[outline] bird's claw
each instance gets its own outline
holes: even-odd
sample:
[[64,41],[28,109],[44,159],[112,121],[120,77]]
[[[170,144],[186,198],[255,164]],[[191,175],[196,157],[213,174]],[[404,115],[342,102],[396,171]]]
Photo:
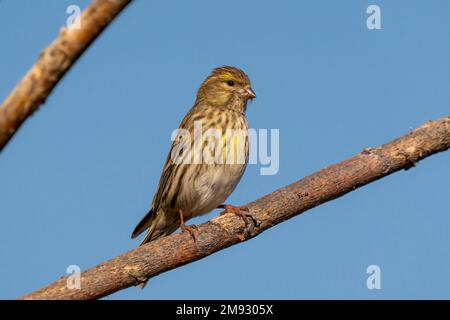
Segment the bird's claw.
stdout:
[[247,218],[251,219],[254,226],[258,226],[258,223],[256,219],[249,213],[250,211],[248,207],[242,206],[222,205],[218,207],[221,208],[225,209],[219,214],[222,215],[229,213],[232,213],[240,217],[244,222],[246,227],[248,226],[248,222]]
[[199,229],[198,228],[195,224],[187,226],[189,225],[181,224],[180,227],[181,230],[189,232],[194,242],[196,242],[196,238],[195,231]]

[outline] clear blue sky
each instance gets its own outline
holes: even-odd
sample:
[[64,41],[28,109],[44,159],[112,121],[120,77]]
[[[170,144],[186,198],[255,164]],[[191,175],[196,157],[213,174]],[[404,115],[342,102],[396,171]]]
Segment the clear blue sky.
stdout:
[[[280,128],[280,170],[276,176],[260,176],[258,164],[250,166],[228,202],[235,204],[244,204],[313,172],[358,153],[365,147],[385,143],[428,121],[450,114],[450,1],[424,1],[207,1],[137,1],[126,10],[86,53],[60,83],[45,105],[23,126],[0,156],[0,298],[12,299],[45,285],[63,275],[68,265],[75,264],[85,269],[137,246],[139,241],[129,239],[131,231],[150,205],[170,144],[170,135],[194,101],[197,88],[213,67],[224,65],[238,65],[249,74],[258,97],[247,110],[252,128]],[[287,299],[312,298],[450,298],[450,210],[448,205],[450,173],[450,156],[449,152],[430,157],[408,172],[402,171],[312,210],[271,229],[254,239],[152,279],[146,289],[131,288],[112,295],[110,299],[282,298]],[[67,18],[66,9],[71,3],[86,7],[89,1],[59,0],[1,0],[0,5],[0,100],[4,99],[38,57],[40,51],[52,41]],[[366,26],[366,8],[370,3],[381,6],[382,30],[368,30]],[[374,264],[381,267],[381,290],[368,290],[366,286],[366,267]],[[191,222],[198,223],[217,215],[217,211]]]

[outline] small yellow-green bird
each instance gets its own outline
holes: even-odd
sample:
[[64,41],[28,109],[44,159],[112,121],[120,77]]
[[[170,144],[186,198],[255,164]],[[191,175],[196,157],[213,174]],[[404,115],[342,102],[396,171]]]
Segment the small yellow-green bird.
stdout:
[[[190,218],[205,214],[216,208],[224,208],[226,212],[230,212],[243,216],[246,208],[227,205],[223,203],[234,190],[241,178],[247,165],[249,156],[248,125],[245,114],[248,101],[256,97],[249,78],[242,70],[234,67],[226,66],[214,69],[208,78],[202,84],[198,91],[195,103],[181,123],[179,129],[187,134],[179,134],[174,140],[161,176],[157,191],[154,197],[151,208],[133,231],[132,239],[149,229],[141,245],[158,238],[172,233],[178,228],[190,232],[195,241],[195,225],[188,226],[184,224]],[[204,159],[205,154],[209,154],[214,159]],[[198,140],[198,133],[202,133],[202,140]],[[197,132],[200,127],[202,132]]]

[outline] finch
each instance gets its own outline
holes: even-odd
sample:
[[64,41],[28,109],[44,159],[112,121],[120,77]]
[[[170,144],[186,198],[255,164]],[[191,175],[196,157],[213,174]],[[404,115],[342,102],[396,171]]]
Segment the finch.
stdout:
[[205,214],[216,208],[224,208],[226,212],[232,212],[243,217],[246,208],[223,204],[237,186],[246,168],[249,157],[248,123],[245,114],[248,101],[256,97],[249,78],[242,70],[234,67],[225,66],[214,69],[202,84],[198,91],[195,103],[182,121],[172,145],[161,175],[157,191],[153,199],[151,208],[135,228],[132,234],[132,239],[147,230],[147,233],[141,245],[172,233],[178,228],[190,232],[195,241],[195,225],[188,226],[184,223],[191,218]]

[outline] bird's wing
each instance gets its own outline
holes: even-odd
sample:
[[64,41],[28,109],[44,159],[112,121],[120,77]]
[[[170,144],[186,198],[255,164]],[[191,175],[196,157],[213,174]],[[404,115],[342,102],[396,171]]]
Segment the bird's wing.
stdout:
[[163,194],[167,188],[168,184],[172,179],[171,178],[173,175],[175,164],[172,162],[171,157],[172,150],[174,149],[174,144],[172,144],[172,147],[167,158],[166,162],[161,175],[157,191],[154,197],[152,205],[153,208],[159,208]]
[[135,228],[132,234],[132,238],[136,237],[150,227],[158,212],[158,210],[164,190],[166,190],[166,187],[171,179],[170,177],[174,171],[173,169],[175,165],[171,159],[172,150],[178,147],[177,146],[176,139],[172,145],[172,146],[162,172],[157,192],[153,200],[152,207],[149,211],[141,220]]
[[[161,175],[157,191],[154,197],[153,201],[152,206],[156,213],[160,206],[163,195],[167,192],[173,179],[173,177],[176,172],[175,168],[180,165],[176,163],[185,163],[186,157],[191,157],[191,152],[186,152],[184,145],[189,142],[183,139],[183,132],[179,132],[179,133],[175,138],[173,142]],[[191,140],[189,140],[191,144],[188,148],[192,148],[193,141],[190,141],[193,139],[193,123],[192,118],[195,117],[195,105],[185,117],[181,123],[179,129],[185,129],[184,133],[189,133]],[[173,156],[177,157],[177,161],[175,164]]]

